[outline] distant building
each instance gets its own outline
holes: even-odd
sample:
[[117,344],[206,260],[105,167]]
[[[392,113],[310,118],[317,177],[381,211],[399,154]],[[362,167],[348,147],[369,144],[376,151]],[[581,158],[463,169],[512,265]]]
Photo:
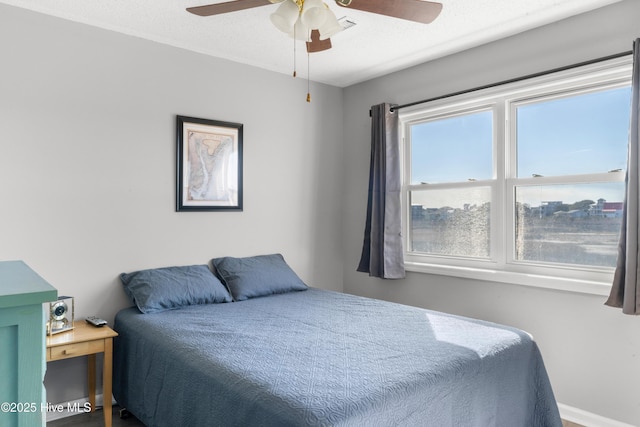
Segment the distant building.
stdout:
[[539,206],[540,212],[540,216],[550,216],[554,214],[560,207],[563,203],[562,201],[542,201],[540,208]]
[[622,202],[605,202],[604,206],[602,210],[603,216],[607,217],[618,218],[622,216],[622,214],[624,203]]
[[612,218],[618,218],[622,216],[622,212],[624,204],[623,202],[606,202],[606,200],[601,198],[602,199],[598,199],[597,203],[591,205],[588,211],[589,216]]

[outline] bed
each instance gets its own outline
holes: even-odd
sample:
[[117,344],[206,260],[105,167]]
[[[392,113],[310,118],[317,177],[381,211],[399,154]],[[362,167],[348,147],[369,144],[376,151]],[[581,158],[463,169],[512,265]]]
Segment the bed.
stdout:
[[[119,404],[148,426],[329,426],[554,427],[562,424],[539,349],[529,334],[514,328],[408,306],[299,285],[286,291],[260,288],[259,296],[242,295],[222,278],[229,295],[207,296],[217,302],[200,302],[207,299],[192,289],[175,292],[167,306],[142,312],[139,297],[128,292],[137,305],[123,310],[116,315],[114,328],[118,333],[114,347],[114,395]],[[245,284],[255,280],[267,282],[275,278],[261,271],[244,277]],[[178,278],[172,277],[166,288],[176,288]],[[155,279],[146,279],[148,289]],[[186,304],[184,294],[190,295]]]

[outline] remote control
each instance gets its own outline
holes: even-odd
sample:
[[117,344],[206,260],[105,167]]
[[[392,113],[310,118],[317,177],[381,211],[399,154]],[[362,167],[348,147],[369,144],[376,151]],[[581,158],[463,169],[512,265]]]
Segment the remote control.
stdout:
[[86,322],[96,327],[101,327],[107,325],[107,321],[103,319],[94,316],[90,316],[86,318]]

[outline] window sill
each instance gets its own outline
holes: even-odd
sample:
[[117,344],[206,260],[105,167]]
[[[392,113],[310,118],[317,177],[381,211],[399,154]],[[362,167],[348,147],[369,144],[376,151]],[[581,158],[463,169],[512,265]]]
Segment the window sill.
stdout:
[[505,271],[492,269],[465,267],[442,265],[405,261],[405,267],[406,271],[464,278],[471,279],[504,283],[573,292],[585,294],[604,296],[608,296],[611,288],[611,282],[595,281],[549,276],[544,275]]

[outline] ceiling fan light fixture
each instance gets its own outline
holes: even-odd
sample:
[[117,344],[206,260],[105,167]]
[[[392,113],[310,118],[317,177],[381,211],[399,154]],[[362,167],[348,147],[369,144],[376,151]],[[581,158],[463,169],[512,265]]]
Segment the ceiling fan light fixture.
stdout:
[[320,40],[325,40],[329,38],[343,30],[344,28],[339,22],[338,20],[331,10],[327,9],[327,18],[323,24],[318,28],[320,35]]
[[305,25],[310,28],[315,29],[319,28],[324,23],[326,19],[328,14],[328,10],[324,4],[322,0],[305,0],[303,3],[303,7],[301,15],[302,20]]
[[311,29],[305,25],[301,18],[299,17],[292,28],[287,34],[296,40],[308,42],[312,41],[311,40]]
[[269,16],[272,23],[276,28],[285,33],[289,33],[293,31],[295,25],[300,16],[300,11],[297,4],[292,1],[286,0],[288,1],[283,1],[276,11]]

